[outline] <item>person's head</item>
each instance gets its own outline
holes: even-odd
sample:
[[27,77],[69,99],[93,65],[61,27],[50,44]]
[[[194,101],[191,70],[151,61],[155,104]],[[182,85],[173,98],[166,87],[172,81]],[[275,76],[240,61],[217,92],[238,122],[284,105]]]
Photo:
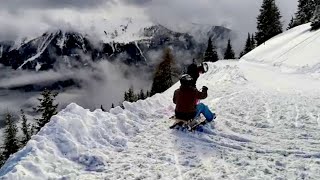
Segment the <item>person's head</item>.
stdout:
[[186,74],[185,74],[181,76],[180,81],[182,87],[191,87],[193,84],[193,79],[190,75]]
[[198,73],[203,74],[204,73],[204,69],[202,65],[201,65],[197,67]]
[[201,63],[201,64],[197,66],[197,69],[200,74],[202,74],[208,71],[208,65],[205,63]]

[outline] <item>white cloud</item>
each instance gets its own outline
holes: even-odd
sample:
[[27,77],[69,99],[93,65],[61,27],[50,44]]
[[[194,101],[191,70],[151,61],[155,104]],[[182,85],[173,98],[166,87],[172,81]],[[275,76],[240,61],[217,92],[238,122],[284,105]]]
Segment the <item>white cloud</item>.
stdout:
[[[239,1],[229,0],[137,0],[92,0],[88,1],[84,0],[58,0],[54,1],[50,0],[12,0],[8,1],[4,0],[0,0],[1,5],[0,18],[0,41],[20,38],[25,37],[35,37],[52,28],[73,28],[80,29],[86,32],[93,33],[102,34],[103,30],[107,28],[107,24],[104,20],[115,20],[127,17],[141,18],[146,20],[150,17],[155,22],[166,25],[174,29],[174,27],[189,23],[220,25],[225,26],[235,31],[238,37],[234,43],[236,47],[242,48],[245,39],[248,32],[254,32],[256,28],[256,18],[263,0],[243,0]],[[297,6],[297,0],[278,0],[279,7],[283,16],[284,28],[286,27]]]

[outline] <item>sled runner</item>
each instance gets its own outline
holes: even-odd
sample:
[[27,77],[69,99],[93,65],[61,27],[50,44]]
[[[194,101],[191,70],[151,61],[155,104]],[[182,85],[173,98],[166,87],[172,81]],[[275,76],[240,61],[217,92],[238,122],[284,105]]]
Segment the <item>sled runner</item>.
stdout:
[[173,129],[180,126],[180,127],[185,128],[189,131],[194,131],[196,130],[198,126],[203,125],[207,122],[206,121],[205,119],[198,120],[192,119],[188,120],[184,120],[178,119],[174,116],[173,115],[170,119],[175,121],[173,125],[169,127],[171,128],[169,129]]

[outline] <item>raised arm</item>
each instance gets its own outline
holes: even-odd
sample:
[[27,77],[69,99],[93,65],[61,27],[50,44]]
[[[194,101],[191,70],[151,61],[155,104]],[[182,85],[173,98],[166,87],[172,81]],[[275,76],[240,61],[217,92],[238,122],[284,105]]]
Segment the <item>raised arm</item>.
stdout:
[[197,93],[196,91],[197,94],[196,95],[197,99],[203,99],[207,98],[208,94],[207,93],[208,88],[205,86],[204,85],[201,92],[196,89]]

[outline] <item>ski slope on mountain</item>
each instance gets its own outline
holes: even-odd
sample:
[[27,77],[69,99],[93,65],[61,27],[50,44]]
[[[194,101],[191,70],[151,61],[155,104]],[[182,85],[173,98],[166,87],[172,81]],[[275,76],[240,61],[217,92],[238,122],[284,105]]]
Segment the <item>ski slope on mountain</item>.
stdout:
[[320,31],[310,31],[310,24],[304,24],[279,35],[273,38],[266,42],[247,54],[242,58],[248,61],[258,61],[267,64],[280,67],[281,70],[285,72],[302,72],[315,73],[318,75],[320,72],[320,58],[319,54],[320,40]]
[[[92,112],[75,104],[70,104],[67,108],[60,112],[36,135],[28,143],[22,150],[13,155],[0,170],[0,179],[180,179],[316,179],[320,179],[320,82],[309,74],[314,71],[295,73],[289,72],[259,61],[262,56],[254,51],[240,61],[220,61],[216,63],[209,63],[209,71],[201,76],[197,83],[198,89],[204,85],[209,88],[209,97],[202,101],[209,106],[217,115],[215,122],[204,127],[205,133],[197,132],[193,133],[174,130],[168,128],[173,122],[168,118],[174,114],[174,105],[172,101],[173,91],[179,87],[179,82],[165,92],[135,103],[124,102],[125,109],[117,107],[107,112],[96,110]],[[313,62],[313,59],[305,59],[304,63]],[[261,46],[256,51],[264,52]]]

